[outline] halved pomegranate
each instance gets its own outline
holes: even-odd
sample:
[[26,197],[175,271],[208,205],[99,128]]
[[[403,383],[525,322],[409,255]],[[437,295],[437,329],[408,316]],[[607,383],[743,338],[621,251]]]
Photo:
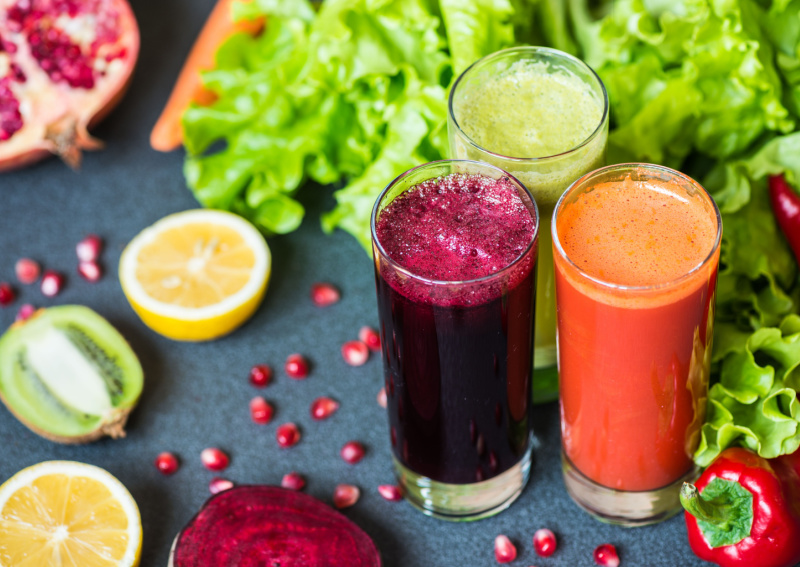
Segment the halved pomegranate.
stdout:
[[119,102],[130,80],[140,47],[139,29],[127,0],[0,0],[0,171],[22,167],[55,152],[74,169],[80,165],[82,150],[99,149],[103,144],[89,135],[88,128],[97,123]]

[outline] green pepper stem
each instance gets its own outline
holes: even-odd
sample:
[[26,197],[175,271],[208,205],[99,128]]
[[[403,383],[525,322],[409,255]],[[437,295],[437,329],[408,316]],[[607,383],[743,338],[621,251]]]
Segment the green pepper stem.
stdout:
[[698,520],[709,523],[721,529],[726,530],[730,529],[731,521],[731,506],[705,500],[701,498],[696,486],[688,482],[684,482],[680,491],[680,502],[684,509]]

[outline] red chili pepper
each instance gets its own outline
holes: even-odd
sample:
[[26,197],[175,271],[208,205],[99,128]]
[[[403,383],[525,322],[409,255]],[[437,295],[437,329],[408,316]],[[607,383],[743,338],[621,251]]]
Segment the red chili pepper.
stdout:
[[724,451],[705,471],[695,485],[684,483],[680,497],[684,508],[690,546],[698,557],[723,567],[794,567],[800,560],[800,477],[791,465],[780,459],[767,460],[746,449],[732,448]]
[[782,231],[793,251],[796,259],[800,259],[800,196],[791,189],[783,174],[769,177],[769,189],[771,202],[774,215]]

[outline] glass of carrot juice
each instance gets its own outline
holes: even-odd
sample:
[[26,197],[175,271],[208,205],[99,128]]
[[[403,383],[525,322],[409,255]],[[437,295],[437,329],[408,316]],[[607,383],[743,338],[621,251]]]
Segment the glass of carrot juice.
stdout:
[[719,211],[711,197],[697,182],[675,170],[648,164],[624,164],[601,168],[578,179],[557,202],[552,223],[557,305],[563,473],[567,490],[578,505],[604,521],[626,525],[642,525],[663,520],[680,510],[678,495],[681,483],[697,474],[692,460],[705,416],[713,326],[715,289],[722,227]]

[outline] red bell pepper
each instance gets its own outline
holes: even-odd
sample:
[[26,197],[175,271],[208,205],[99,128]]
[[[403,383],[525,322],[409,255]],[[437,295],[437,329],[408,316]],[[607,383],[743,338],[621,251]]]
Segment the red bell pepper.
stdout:
[[800,196],[791,189],[783,174],[769,177],[769,192],[773,213],[783,233],[794,253],[796,259],[800,260]]
[[800,560],[800,477],[792,465],[800,461],[788,462],[782,459],[767,460],[746,449],[731,448],[724,451],[705,471],[695,485],[685,483],[681,491],[681,502],[686,510],[685,518],[691,548],[698,557],[723,567],[794,567]]

